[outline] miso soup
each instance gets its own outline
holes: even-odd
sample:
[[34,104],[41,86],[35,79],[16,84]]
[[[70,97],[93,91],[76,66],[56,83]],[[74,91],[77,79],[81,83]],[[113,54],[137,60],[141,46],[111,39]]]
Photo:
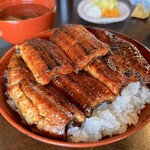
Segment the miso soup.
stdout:
[[17,20],[24,20],[33,18],[38,17],[45,14],[46,13],[50,12],[51,11],[48,7],[36,4],[20,4],[16,5],[13,5],[6,8],[2,10],[0,10],[0,20],[12,20],[10,21]]

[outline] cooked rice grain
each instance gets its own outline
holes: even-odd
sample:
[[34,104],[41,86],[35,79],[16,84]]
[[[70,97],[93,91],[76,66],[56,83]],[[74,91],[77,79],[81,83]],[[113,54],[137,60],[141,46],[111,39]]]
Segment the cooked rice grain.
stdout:
[[81,127],[74,126],[70,125],[70,126],[67,133],[68,135],[68,140],[74,142],[82,142],[93,141],[97,141],[101,139],[106,136],[113,137],[111,136],[120,134],[125,133],[129,125],[136,125],[138,122],[138,118],[139,120],[138,114],[140,114],[142,109],[144,108],[146,103],[150,103],[150,91],[147,87],[141,86],[139,82],[135,82],[137,83],[132,83],[127,86],[122,92],[121,95],[117,97],[115,101],[111,104],[104,103],[94,110],[91,117],[86,119],[86,120],[82,125]]

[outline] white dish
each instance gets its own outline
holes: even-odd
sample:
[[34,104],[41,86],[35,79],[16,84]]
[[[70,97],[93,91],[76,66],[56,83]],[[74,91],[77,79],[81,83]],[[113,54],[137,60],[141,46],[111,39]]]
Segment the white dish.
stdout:
[[98,19],[91,18],[86,15],[84,11],[83,11],[85,6],[89,3],[90,3],[90,0],[83,0],[78,4],[77,11],[78,13],[81,18],[89,22],[99,24],[107,24],[111,23],[120,22],[124,20],[129,16],[130,12],[130,10],[128,6],[124,3],[119,1],[118,4],[118,5],[120,12],[120,16],[118,17],[109,18],[107,17],[101,17]]

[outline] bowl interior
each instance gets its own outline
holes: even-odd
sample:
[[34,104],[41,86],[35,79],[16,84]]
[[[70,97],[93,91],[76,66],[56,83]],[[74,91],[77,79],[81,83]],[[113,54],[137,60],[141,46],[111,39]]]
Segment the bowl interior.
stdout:
[[[100,146],[112,143],[119,140],[124,138],[130,135],[139,130],[147,124],[150,120],[150,104],[147,104],[145,108],[144,108],[139,116],[139,120],[138,124],[134,126],[130,126],[126,132],[120,135],[114,136],[111,138],[105,138],[97,142],[77,143],[64,142],[50,139],[39,135],[32,132],[30,130],[27,126],[23,124],[18,114],[10,108],[8,104],[6,103],[7,97],[5,94],[6,92],[6,84],[5,86],[6,80],[4,76],[5,72],[5,71],[7,68],[7,66],[11,57],[15,50],[15,47],[12,47],[2,58],[0,64],[1,64],[0,69],[1,70],[0,75],[1,80],[0,81],[0,111],[2,115],[6,118],[6,120],[16,128],[25,134],[33,138],[46,143],[55,145],[59,146],[76,148],[80,148],[91,147]],[[125,36],[118,33],[114,33],[118,36],[128,41],[137,47],[148,62],[149,64],[150,62],[150,53],[148,49],[136,41],[133,40]],[[48,38],[52,35],[55,30],[54,28],[53,30],[47,31],[39,34],[33,37],[38,37],[47,39]],[[98,28],[94,28],[88,27],[87,29],[94,33],[98,30],[100,30]]]

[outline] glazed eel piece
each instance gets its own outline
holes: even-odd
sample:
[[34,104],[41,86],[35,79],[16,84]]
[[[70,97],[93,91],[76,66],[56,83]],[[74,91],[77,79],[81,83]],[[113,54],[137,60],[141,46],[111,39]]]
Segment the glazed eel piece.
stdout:
[[61,111],[68,116],[71,120],[75,120],[76,122],[81,123],[85,121],[85,116],[83,112],[74,104],[70,102],[70,100],[65,97],[53,84],[54,83],[51,83],[47,86],[42,86],[36,83],[37,82],[32,82],[30,81],[29,83],[37,93],[42,94],[44,99],[47,99],[52,103]]
[[[139,50],[132,44],[125,40],[120,38],[112,33],[108,32],[107,34],[106,30],[103,34],[111,41],[109,45],[110,45],[111,51],[110,56],[109,54],[107,58],[106,56],[107,63],[108,61],[111,65],[116,66],[116,70],[122,74],[126,77],[127,82],[133,82],[141,80],[143,80],[146,82],[150,82],[150,66],[145,59],[141,54]],[[101,33],[97,33],[97,37],[101,39]]]
[[109,46],[106,44],[100,41],[91,33],[85,28],[81,25],[67,25],[57,30],[56,31],[52,36],[50,39],[52,42],[59,46],[60,49],[63,50],[73,63],[73,64],[75,71],[76,72],[80,71],[95,59],[100,56],[106,55],[109,50]]
[[22,59],[19,53],[14,53],[11,58],[9,64],[7,68],[8,68],[7,75],[6,73],[8,86],[10,88],[15,85],[19,83],[24,79],[26,78],[29,79],[34,80],[34,78],[31,72],[28,68],[25,63]]
[[68,98],[69,98],[71,102],[77,105],[85,114],[88,118],[91,115],[92,111],[97,105],[101,104],[106,101],[112,101],[116,98],[115,97],[113,94],[107,87],[97,80],[88,76],[85,74],[77,74],[73,73],[68,75],[63,75],[56,77],[53,81],[54,85]]
[[111,50],[107,55],[101,58],[99,58],[92,63],[87,67],[85,68],[85,72],[86,71],[93,76],[106,85],[114,94],[118,94],[123,86],[125,86],[129,83],[139,81],[139,80],[143,80],[146,82],[150,82],[150,67],[144,58],[140,53],[138,49],[133,45],[125,40],[118,37],[112,33],[104,30],[99,30],[95,35],[98,39],[106,43],[110,46]]
[[34,78],[31,72],[27,67],[25,63],[22,59],[20,55],[20,54],[15,53],[12,57],[8,66],[7,80],[8,80],[8,87],[7,91],[9,95],[15,103],[20,112],[26,121],[30,126],[34,132],[37,132],[45,136],[47,136],[55,139],[66,140],[66,128],[67,124],[71,122],[72,120],[76,120],[78,122],[82,122],[85,120],[85,116],[80,110],[80,109],[73,104],[69,102],[69,100],[62,95],[53,85],[43,86],[37,83]]
[[26,63],[28,67],[31,71],[36,79],[37,82],[43,85],[44,85],[48,84],[53,77],[59,74],[68,74],[74,71],[70,61],[66,56],[63,51],[62,51],[54,44],[47,40],[36,38],[38,39],[28,40],[26,41],[22,44],[18,46],[21,55],[23,59]]

